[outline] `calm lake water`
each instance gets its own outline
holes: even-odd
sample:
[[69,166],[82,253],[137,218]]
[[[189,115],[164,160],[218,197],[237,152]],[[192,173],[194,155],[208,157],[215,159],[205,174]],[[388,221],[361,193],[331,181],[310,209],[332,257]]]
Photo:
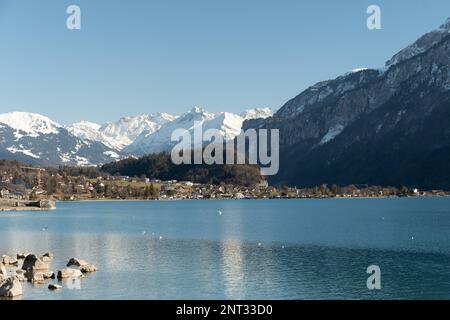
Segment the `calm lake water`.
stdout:
[[[95,264],[100,269],[97,273],[89,275],[78,283],[63,283],[64,289],[51,293],[45,285],[35,286],[25,283],[23,299],[413,299],[450,298],[450,198],[404,198],[399,199],[266,200],[143,202],[75,202],[59,203],[55,212],[40,212],[0,213],[0,254],[10,254],[26,251],[41,254],[50,251],[56,255],[51,267],[55,271],[63,267],[70,257],[75,256]],[[369,291],[366,286],[368,265],[380,265],[382,289],[378,291]]]

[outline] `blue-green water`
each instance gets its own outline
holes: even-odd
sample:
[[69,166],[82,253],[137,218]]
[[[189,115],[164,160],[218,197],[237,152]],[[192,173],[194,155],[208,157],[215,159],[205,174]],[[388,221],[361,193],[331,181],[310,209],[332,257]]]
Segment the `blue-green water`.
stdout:
[[[95,264],[100,270],[73,284],[64,283],[64,289],[51,293],[45,285],[35,286],[25,283],[23,299],[413,299],[450,298],[450,198],[405,198],[397,199],[275,200],[140,202],[83,202],[59,203],[56,212],[0,213],[0,254],[11,254],[25,251],[42,254],[50,250],[56,255],[51,267],[55,271],[62,268],[70,257],[75,256]],[[382,290],[368,291],[366,268],[374,264],[381,268]]]

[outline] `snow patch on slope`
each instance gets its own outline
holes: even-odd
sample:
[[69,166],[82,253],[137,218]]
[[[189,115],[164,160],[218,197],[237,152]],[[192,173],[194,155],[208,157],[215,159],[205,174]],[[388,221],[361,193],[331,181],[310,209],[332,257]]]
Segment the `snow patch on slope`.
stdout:
[[369,70],[369,68],[356,68],[352,70],[351,73],[358,73],[364,71]]
[[267,107],[263,107],[265,108],[255,108],[244,111],[240,116],[245,120],[260,119],[265,119],[270,117],[273,116],[274,112],[271,108]]
[[324,136],[323,137],[319,143],[319,145],[323,145],[331,141],[337,137],[344,129],[345,128],[344,126],[339,124],[330,128],[326,135]]
[[21,149],[17,148],[18,147],[12,146],[7,148],[8,151],[14,154],[17,153],[21,153],[25,155],[29,156],[36,159],[37,159],[41,158],[30,151],[32,150],[23,149],[23,147],[24,146],[20,145]]

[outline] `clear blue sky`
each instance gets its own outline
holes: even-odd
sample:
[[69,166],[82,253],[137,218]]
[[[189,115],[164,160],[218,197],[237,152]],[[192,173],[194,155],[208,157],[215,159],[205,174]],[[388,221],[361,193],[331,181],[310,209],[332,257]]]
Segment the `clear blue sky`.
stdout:
[[[381,67],[388,58],[421,35],[439,26],[450,14],[450,0],[401,0],[397,1],[335,0],[225,0],[130,0],[126,1],[108,0],[0,0],[0,113],[16,110],[42,113],[63,124],[84,119],[101,123],[117,119],[121,116],[162,111],[179,114],[195,106],[202,106],[211,111],[228,111],[237,112],[257,106],[269,106],[277,108],[315,82],[335,77],[357,67]],[[71,4],[78,4],[82,11],[82,31],[70,31],[66,29],[66,7]],[[366,10],[369,4],[381,5],[383,30],[369,31],[366,27]]]

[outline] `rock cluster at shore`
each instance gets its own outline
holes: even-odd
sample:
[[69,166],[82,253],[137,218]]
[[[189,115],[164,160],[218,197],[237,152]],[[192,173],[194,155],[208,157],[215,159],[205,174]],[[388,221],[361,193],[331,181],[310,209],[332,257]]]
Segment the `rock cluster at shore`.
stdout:
[[0,199],[0,212],[3,211],[45,211],[52,210],[56,209],[56,202],[52,200],[42,200],[38,201],[22,200]]
[[[85,273],[97,272],[96,266],[84,260],[76,258],[70,258],[65,269],[60,269],[56,274],[50,270],[50,265],[54,258],[53,254],[49,252],[39,257],[34,254],[26,253],[19,253],[14,257],[3,255],[0,261],[0,298],[13,298],[21,296],[23,293],[22,283],[27,281],[33,284],[45,284],[46,281],[51,281],[56,278],[60,281],[64,279],[72,279],[83,278]],[[49,283],[48,290],[56,290],[62,288],[61,284]],[[20,260],[22,263],[20,268],[19,266]]]

